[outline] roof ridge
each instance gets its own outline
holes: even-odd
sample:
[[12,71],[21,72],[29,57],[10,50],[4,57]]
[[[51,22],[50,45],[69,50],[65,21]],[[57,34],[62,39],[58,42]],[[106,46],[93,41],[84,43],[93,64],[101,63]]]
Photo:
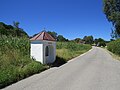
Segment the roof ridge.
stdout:
[[[39,34],[37,34],[35,39],[37,39],[42,33],[43,32],[39,32]],[[38,36],[37,37],[37,35],[38,35]]]
[[45,34],[44,30],[43,33],[44,33],[43,35],[43,39],[44,41]]

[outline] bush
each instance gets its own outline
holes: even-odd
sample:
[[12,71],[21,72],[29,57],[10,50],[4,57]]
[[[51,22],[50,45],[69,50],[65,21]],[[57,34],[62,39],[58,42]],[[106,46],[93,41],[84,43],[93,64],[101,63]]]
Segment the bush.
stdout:
[[24,75],[24,77],[27,77],[33,74],[38,73],[46,69],[46,67],[38,62],[32,61],[32,62],[28,64],[25,66],[23,66],[25,67],[21,69],[21,70]]
[[107,49],[113,53],[120,56],[120,39],[113,41],[107,44]]
[[103,47],[107,46],[105,45],[107,44],[103,41],[99,42],[97,46],[100,47],[102,46]]
[[16,78],[18,75],[18,71],[16,67],[10,66],[8,67],[10,68],[1,69],[0,72],[0,88],[2,88],[12,83],[17,81],[17,78]]

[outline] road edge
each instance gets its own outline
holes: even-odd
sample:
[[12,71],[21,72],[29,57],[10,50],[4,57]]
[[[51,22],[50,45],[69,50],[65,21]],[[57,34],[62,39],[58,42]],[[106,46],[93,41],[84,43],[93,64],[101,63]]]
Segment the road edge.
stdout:
[[93,50],[93,45],[92,48],[86,52],[76,57],[69,60],[68,61],[67,63],[74,61],[74,59],[76,59],[85,55]]

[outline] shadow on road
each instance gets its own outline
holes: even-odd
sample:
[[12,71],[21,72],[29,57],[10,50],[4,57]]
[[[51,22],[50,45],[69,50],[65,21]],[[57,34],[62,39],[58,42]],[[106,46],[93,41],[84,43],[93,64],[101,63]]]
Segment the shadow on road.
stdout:
[[50,67],[58,67],[68,62],[63,58],[56,56],[56,58],[55,62],[50,65]]

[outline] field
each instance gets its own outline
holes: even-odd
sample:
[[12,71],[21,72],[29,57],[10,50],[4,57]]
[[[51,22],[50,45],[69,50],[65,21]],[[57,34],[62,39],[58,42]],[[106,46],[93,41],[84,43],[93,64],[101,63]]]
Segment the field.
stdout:
[[55,66],[59,66],[65,63],[69,60],[75,57],[79,56],[79,55],[84,53],[91,49],[92,47],[89,45],[78,44],[73,42],[57,42],[57,51],[56,49],[57,55],[57,60],[56,58]]

